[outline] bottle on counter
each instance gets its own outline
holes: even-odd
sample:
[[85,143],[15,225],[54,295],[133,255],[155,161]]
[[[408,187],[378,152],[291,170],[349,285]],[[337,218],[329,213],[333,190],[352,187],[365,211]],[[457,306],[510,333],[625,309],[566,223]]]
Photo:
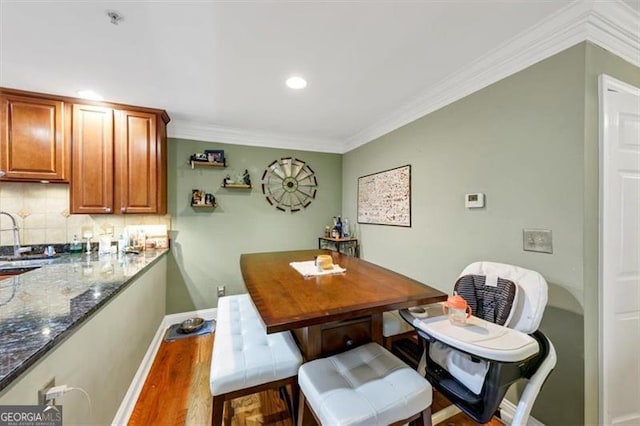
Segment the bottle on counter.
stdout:
[[123,254],[127,249],[129,245],[128,239],[126,235],[124,234],[120,234],[118,241],[118,253]]
[[347,238],[351,236],[350,227],[350,223],[348,219],[346,218],[344,218],[342,222],[343,222],[342,227],[342,236],[345,238]]
[[77,235],[74,235],[73,239],[70,244],[70,254],[74,255],[76,254],[80,254],[82,251],[82,245],[81,241],[78,240]]
[[338,236],[337,238],[342,238],[343,236],[343,224],[340,216],[338,216],[336,226],[336,228]]

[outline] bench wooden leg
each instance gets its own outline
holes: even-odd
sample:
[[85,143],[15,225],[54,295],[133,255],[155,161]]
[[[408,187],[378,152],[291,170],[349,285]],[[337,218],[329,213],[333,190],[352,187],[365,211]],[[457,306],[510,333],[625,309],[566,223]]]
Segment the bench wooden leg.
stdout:
[[222,426],[224,406],[225,399],[223,394],[218,396],[214,396],[213,399],[212,425],[213,426]]
[[421,424],[424,426],[432,426],[432,420],[431,407],[429,406],[428,408],[422,411],[421,416]]
[[299,392],[299,400],[297,418],[297,426],[303,426],[304,422],[305,402],[305,397],[303,392]]
[[291,385],[291,390],[292,406],[293,410],[291,414],[293,418],[291,422],[295,425],[300,414],[299,406],[300,392],[299,386],[296,379]]

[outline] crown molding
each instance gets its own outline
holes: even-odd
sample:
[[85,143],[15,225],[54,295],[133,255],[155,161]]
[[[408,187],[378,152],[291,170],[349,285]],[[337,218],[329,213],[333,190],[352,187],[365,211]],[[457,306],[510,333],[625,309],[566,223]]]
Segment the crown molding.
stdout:
[[587,24],[587,35],[586,39],[613,53],[636,66],[640,68],[640,13],[625,3],[621,2],[595,2]]
[[314,138],[254,131],[180,119],[172,119],[167,128],[168,137],[241,145],[308,151],[332,153],[344,153],[344,146],[341,140]]
[[590,41],[640,68],[640,13],[620,0],[607,1],[587,0],[578,0],[569,4],[542,22],[521,33],[424,92],[420,93],[399,109],[384,117],[377,119],[373,124],[345,140],[303,137],[294,135],[268,133],[173,118],[168,127],[168,137],[263,147],[333,153],[345,153],[354,149],[492,84],[583,41]]
[[585,40],[592,42],[640,67],[640,43],[638,29],[640,14],[632,8],[619,0],[608,2],[600,2],[592,0],[579,0],[568,5],[545,20],[513,38],[435,86],[421,93],[403,107],[345,140],[344,153],[352,150],[458,100]]

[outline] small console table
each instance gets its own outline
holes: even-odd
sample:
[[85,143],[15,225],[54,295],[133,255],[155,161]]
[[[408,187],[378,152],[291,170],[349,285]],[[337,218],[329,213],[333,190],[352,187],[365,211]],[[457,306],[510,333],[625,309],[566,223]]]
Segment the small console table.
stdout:
[[359,255],[359,251],[358,242],[357,238],[340,238],[322,237],[318,237],[318,249],[328,249],[336,251],[340,253],[345,254],[356,257],[360,256]]

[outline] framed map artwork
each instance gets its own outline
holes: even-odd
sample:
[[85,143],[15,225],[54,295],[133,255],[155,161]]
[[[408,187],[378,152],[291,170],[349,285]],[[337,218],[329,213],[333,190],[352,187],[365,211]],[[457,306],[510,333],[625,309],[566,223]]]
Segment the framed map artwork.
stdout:
[[358,178],[358,192],[357,219],[358,223],[411,227],[411,165],[407,165],[364,176]]

